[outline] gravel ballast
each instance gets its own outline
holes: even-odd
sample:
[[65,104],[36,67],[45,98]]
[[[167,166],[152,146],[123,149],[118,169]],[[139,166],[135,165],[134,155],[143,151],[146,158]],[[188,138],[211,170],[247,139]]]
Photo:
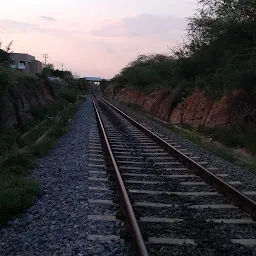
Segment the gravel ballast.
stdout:
[[72,122],[69,132],[59,139],[57,144],[47,157],[41,159],[39,167],[33,171],[33,177],[40,181],[41,189],[41,196],[36,200],[35,204],[22,215],[11,220],[6,227],[0,228],[0,255],[34,255],[75,255],[79,256],[86,255],[126,255],[125,251],[126,247],[122,241],[97,242],[87,241],[87,235],[97,227],[98,234],[106,233],[106,229],[111,227],[111,231],[115,233],[117,228],[115,223],[104,225],[94,224],[86,218],[88,215],[93,214],[88,203],[90,192],[88,188],[90,184],[89,178],[88,155],[89,129],[92,123],[95,124],[95,115],[90,96],[87,100],[81,105]]

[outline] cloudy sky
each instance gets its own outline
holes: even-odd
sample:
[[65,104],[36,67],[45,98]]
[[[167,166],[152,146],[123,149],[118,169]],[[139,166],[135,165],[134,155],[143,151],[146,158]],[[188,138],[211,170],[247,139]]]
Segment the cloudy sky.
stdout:
[[196,0],[89,0],[12,0],[2,2],[0,12],[0,39],[5,45],[12,40],[14,41],[12,49],[15,52],[24,52],[35,56],[39,60],[43,61],[43,53],[49,53],[48,61],[60,69],[63,62],[64,68],[82,76],[97,76],[110,78],[139,54],[156,53],[167,53],[169,48],[181,42],[185,33],[186,17],[193,15],[197,6]]

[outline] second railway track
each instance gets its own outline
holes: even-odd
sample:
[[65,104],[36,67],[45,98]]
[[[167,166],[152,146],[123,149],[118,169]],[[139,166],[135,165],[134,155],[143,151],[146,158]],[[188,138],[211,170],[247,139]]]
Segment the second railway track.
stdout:
[[[178,155],[167,150],[164,145],[160,145],[150,136],[149,131],[144,132],[105,102],[98,100],[94,105],[99,118],[98,123],[102,125],[113,158],[125,188],[130,203],[132,207],[131,212],[135,214],[135,220],[128,216],[130,213],[127,204],[123,199],[122,189],[120,185],[115,200],[101,201],[104,206],[105,203],[115,205],[119,202],[124,215],[118,218],[113,215],[98,216],[94,217],[97,221],[119,222],[122,217],[128,219],[127,224],[130,231],[136,239],[137,249],[140,255],[256,255],[256,226],[254,221],[255,215],[255,191],[246,191],[239,180],[231,180],[224,170],[215,170],[213,166],[182,148],[170,140],[165,141],[192,161],[192,165]],[[104,191],[110,179],[103,178],[95,172],[93,191]],[[193,162],[202,166],[210,172],[214,171],[220,183],[225,180],[224,184],[215,183],[208,175],[200,174],[193,164]],[[115,181],[117,176],[110,173]],[[227,188],[222,187],[227,184]]]

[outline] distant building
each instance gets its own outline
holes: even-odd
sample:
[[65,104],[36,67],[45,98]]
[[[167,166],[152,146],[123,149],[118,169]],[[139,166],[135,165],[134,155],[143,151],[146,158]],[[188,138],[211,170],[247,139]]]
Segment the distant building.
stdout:
[[24,72],[33,73],[31,74],[41,73],[43,68],[42,65],[42,63],[40,61],[36,60],[34,56],[27,54],[17,53],[13,53],[11,56],[12,63],[11,66],[14,69],[19,70]]

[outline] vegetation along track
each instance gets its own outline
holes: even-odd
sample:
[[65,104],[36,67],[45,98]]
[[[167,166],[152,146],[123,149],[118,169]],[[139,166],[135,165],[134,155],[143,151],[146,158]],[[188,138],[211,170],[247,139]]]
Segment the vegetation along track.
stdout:
[[[98,118],[98,125],[108,161],[111,165],[110,174],[118,184],[117,197],[107,202],[114,205],[120,203],[121,211],[124,215],[125,223],[136,244],[139,255],[256,255],[256,228],[255,221],[256,204],[254,200],[256,191],[245,191],[240,181],[234,180],[229,180],[229,175],[225,174],[225,170],[218,170],[209,163],[203,161],[173,142],[153,133],[104,100],[98,99],[94,103],[96,114]],[[93,179],[95,185],[92,190],[105,191],[108,180],[101,177],[99,172]],[[123,220],[122,216],[97,216],[96,220],[117,222]],[[102,196],[100,202],[105,203],[104,199]]]

